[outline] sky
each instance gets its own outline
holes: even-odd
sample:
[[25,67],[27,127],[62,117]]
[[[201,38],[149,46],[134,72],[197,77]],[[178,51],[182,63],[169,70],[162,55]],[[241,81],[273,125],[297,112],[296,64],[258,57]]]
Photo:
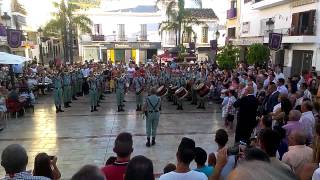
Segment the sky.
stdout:
[[[52,6],[52,2],[55,1],[61,1],[59,0],[19,0],[26,8],[28,12],[28,19],[27,17],[28,24],[32,27],[30,28],[36,29],[50,20],[52,12],[54,12],[54,7]],[[224,24],[225,22],[226,17],[227,1],[225,0],[202,0],[203,2],[203,8],[212,8],[218,16],[220,20],[220,24]],[[112,5],[104,4],[105,9],[114,9],[119,7],[126,8],[133,7],[137,5],[153,5],[155,1],[156,0],[120,0],[120,2],[116,4]],[[196,5],[191,1],[193,0],[186,0],[186,7],[196,7]]]

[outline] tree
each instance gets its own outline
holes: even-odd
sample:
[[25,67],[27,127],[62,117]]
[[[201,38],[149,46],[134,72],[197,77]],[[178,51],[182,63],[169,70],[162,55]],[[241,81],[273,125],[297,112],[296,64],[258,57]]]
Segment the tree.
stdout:
[[238,58],[239,60],[239,55],[240,51],[239,48],[236,47],[230,44],[224,46],[220,52],[218,53],[217,58],[217,62],[220,68],[222,69],[231,70],[235,68],[237,64]]
[[251,44],[248,49],[247,60],[248,64],[253,65],[263,65],[268,61],[270,53],[268,48],[262,44]]
[[11,5],[12,12],[16,12],[20,13],[24,15],[27,15],[27,12],[24,6],[17,1],[19,0],[12,0]]
[[73,35],[77,32],[73,32],[79,30],[83,33],[91,33],[92,22],[87,16],[79,14],[74,14],[74,12],[81,8],[77,5],[69,2],[68,0],[67,5],[64,0],[60,0],[62,1],[60,3],[54,2],[53,4],[57,11],[56,13],[53,13],[54,18],[50,21],[48,22],[44,28],[44,35],[52,35],[56,36],[61,37],[63,41],[64,51],[64,56],[65,60],[70,60],[70,63],[73,63]]
[[[192,17],[191,12],[185,10],[185,0],[178,0],[178,2],[175,1],[177,0],[173,0],[166,4],[166,12],[167,20],[160,23],[159,28],[159,33],[161,34],[165,31],[174,31],[176,36],[176,45],[182,44],[183,42],[182,40],[181,42],[182,33],[186,31],[186,29],[189,33],[193,31],[191,27],[194,24],[199,24],[203,23],[199,21],[194,17]],[[197,3],[200,8],[202,7],[202,0],[192,0],[196,3]],[[158,0],[155,2],[160,3],[164,3],[168,1],[163,0]]]

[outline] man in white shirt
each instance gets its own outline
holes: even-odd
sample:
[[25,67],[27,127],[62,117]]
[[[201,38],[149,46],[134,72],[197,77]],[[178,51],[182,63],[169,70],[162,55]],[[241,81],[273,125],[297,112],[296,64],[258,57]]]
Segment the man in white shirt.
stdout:
[[285,79],[284,74],[282,73],[280,68],[278,66],[276,69],[275,76],[275,80],[278,81],[280,79]]
[[308,143],[311,143],[313,136],[313,131],[315,124],[315,119],[312,110],[313,110],[313,106],[311,102],[312,101],[304,101],[301,106],[301,109],[302,115],[299,121],[301,124],[303,128],[305,133],[307,136]]
[[308,99],[312,101],[312,95],[308,88],[307,84],[306,83],[302,83],[300,86],[300,91],[303,92],[303,95],[302,95],[304,99]]
[[283,78],[279,78],[281,79],[278,79],[278,86],[277,90],[278,90],[280,94],[284,95],[288,95],[288,90],[285,86],[284,83],[285,85],[285,80]]
[[193,160],[195,157],[195,142],[191,139],[184,137],[181,141],[181,142],[178,148],[178,152],[176,153],[177,161],[177,165],[176,170],[166,174],[162,175],[159,180],[208,180],[207,176],[203,173],[194,171],[190,169],[190,164]]

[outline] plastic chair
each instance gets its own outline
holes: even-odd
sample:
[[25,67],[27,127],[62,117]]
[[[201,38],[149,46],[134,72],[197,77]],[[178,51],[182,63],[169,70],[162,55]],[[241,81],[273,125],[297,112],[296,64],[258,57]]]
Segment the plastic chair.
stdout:
[[18,112],[20,112],[23,108],[20,103],[10,99],[8,99],[6,100],[7,112],[10,113],[15,113],[16,119],[18,116]]

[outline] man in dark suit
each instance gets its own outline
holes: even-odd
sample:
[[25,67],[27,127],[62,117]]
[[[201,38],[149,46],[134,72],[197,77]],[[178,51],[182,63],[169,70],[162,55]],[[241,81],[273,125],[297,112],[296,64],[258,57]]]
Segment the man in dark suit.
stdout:
[[279,103],[278,98],[280,93],[277,91],[277,87],[275,83],[271,82],[268,87],[267,94],[268,92],[268,96],[266,98],[264,105],[265,109],[264,107],[264,114],[268,114],[273,111],[274,106],[278,104]]
[[235,143],[242,141],[248,144],[250,144],[250,136],[257,124],[256,116],[257,116],[258,101],[254,95],[254,91],[253,87],[249,86],[245,88],[245,96],[237,100],[234,104],[235,108],[239,108],[238,114],[237,125],[235,135]]

